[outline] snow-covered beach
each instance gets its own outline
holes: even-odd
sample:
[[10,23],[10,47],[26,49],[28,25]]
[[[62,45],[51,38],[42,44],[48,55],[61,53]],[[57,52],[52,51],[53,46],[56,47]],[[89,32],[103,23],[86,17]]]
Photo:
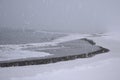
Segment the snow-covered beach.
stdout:
[[119,76],[120,72],[120,61],[119,46],[118,44],[120,43],[119,34],[116,32],[111,32],[113,33],[97,34],[96,34],[97,36],[89,34],[83,34],[85,35],[79,34],[73,34],[66,37],[61,38],[57,40],[53,41],[54,45],[59,42],[63,41],[67,41],[77,39],[86,38],[94,40],[97,44],[105,47],[111,50],[106,54],[97,55],[97,56],[91,58],[81,59],[74,60],[65,62],[64,61],[62,62],[52,64],[42,65],[27,66],[23,67],[14,67],[4,68],[0,68],[0,73],[3,73],[0,75],[0,79],[4,80],[8,79],[6,80],[67,80],[65,79],[74,80],[81,80],[79,79],[86,80],[99,80],[104,79],[115,80],[119,80],[120,78]]
[[120,0],[0,0],[0,80],[120,80],[120,22]]

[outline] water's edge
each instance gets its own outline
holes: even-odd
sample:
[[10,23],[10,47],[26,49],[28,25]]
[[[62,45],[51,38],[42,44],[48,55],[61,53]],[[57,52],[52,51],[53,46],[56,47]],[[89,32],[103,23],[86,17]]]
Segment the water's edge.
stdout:
[[[30,59],[26,60],[28,59],[24,60],[19,61],[21,60],[16,61],[18,60],[14,61],[10,61],[12,62],[8,61],[0,62],[0,67],[8,67],[19,66],[34,65],[46,64],[60,62],[61,61],[65,61],[72,60],[80,58],[87,58],[92,57],[98,54],[109,52],[109,49],[104,48],[100,46],[99,45],[100,49],[100,50],[88,53],[85,53],[77,55],[71,55],[59,57],[48,58],[44,59],[37,59],[39,58],[35,59]],[[85,38],[81,39],[87,41],[92,45],[93,45],[97,44],[93,41]]]

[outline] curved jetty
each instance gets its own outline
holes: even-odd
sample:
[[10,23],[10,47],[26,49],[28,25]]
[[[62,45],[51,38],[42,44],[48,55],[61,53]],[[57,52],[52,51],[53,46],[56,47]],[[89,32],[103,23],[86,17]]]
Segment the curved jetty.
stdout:
[[52,46],[38,47],[33,47],[35,46],[26,48],[23,50],[28,50],[40,52],[46,52],[52,54],[51,56],[39,57],[28,58],[22,59],[17,59],[5,61],[0,61],[0,67],[6,67],[19,66],[34,65],[46,64],[51,63],[55,63],[61,61],[73,60],[79,58],[88,58],[98,54],[104,53],[109,51],[109,49],[104,48],[100,46],[97,46],[95,42],[92,40],[88,40],[90,39],[82,38],[84,39],[80,39],[64,42],[60,43],[57,45]]

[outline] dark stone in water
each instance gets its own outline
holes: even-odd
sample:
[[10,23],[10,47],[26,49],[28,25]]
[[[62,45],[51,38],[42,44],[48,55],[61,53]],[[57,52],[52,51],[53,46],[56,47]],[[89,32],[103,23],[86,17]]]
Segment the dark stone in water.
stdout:
[[[98,46],[94,45],[97,44],[93,41],[85,38],[83,39],[75,40],[61,43],[56,46],[53,47],[61,47],[57,49],[51,48],[54,46],[50,46],[50,49],[38,50],[39,51],[48,52],[55,55],[51,56],[49,56],[41,58],[32,58],[22,59],[7,61],[1,61],[0,63],[0,67],[6,67],[19,66],[34,65],[46,64],[50,63],[54,63],[58,62],[63,61],[73,60],[79,58],[88,58],[94,56],[98,54],[104,53],[109,51],[108,49]],[[35,50],[33,47],[33,50],[37,51],[36,47]],[[90,52],[86,50],[89,49],[90,51]],[[62,49],[61,46],[64,46]],[[94,49],[96,50],[92,49],[92,48],[96,48]],[[88,47],[93,47],[91,48]],[[87,49],[86,47],[87,45]],[[28,49],[29,51],[29,48]]]

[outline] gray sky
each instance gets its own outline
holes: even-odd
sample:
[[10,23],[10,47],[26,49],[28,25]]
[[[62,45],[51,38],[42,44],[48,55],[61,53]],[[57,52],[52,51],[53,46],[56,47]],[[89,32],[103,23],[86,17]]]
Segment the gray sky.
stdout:
[[77,32],[102,31],[108,27],[110,28],[119,27],[120,23],[120,0],[0,0],[0,27],[8,27],[21,28],[19,27],[42,29],[40,30],[59,31],[66,31]]

